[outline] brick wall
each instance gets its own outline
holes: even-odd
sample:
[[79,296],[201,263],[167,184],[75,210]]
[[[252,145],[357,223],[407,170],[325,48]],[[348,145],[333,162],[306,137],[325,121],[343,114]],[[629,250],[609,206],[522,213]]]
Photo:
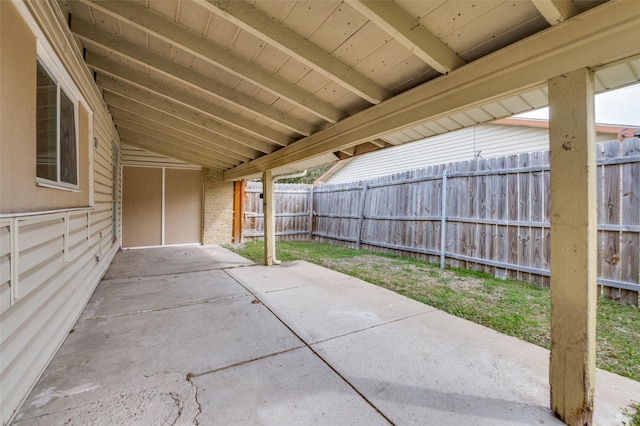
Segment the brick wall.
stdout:
[[203,244],[224,244],[232,242],[233,200],[233,196],[234,186],[232,181],[226,182],[222,180],[222,173],[209,169],[205,169],[204,180],[204,223]]

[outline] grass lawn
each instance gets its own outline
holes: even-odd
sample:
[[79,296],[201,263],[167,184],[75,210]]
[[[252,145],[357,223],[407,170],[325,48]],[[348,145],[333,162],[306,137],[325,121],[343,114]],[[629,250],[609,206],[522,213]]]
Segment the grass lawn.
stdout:
[[[487,274],[465,270],[451,269],[440,270],[437,265],[413,259],[365,251],[358,251],[331,245],[309,242],[277,242],[277,258],[282,261],[305,260],[362,279],[450,313],[546,348],[550,347],[550,289],[518,281],[497,279]],[[597,321],[597,367],[640,381],[640,310],[632,306],[625,306],[602,298],[598,300]],[[261,240],[230,249],[260,264],[263,258],[263,246]]]

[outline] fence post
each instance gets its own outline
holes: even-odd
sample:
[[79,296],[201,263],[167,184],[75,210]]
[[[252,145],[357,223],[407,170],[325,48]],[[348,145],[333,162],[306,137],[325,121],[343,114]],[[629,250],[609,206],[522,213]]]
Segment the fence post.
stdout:
[[308,232],[308,236],[309,240],[312,240],[313,234],[313,218],[314,210],[313,212],[314,194],[314,189],[315,185],[310,186],[309,197],[309,213]]
[[447,195],[447,171],[445,166],[442,173],[442,185],[441,208],[441,239],[440,262],[440,268],[444,269],[445,265],[446,245],[446,217]]
[[366,196],[368,188],[368,184],[363,183],[363,187],[361,195],[360,213],[358,221],[357,231],[357,235],[356,250],[360,250],[361,246],[361,240],[362,230],[364,219],[366,204]]

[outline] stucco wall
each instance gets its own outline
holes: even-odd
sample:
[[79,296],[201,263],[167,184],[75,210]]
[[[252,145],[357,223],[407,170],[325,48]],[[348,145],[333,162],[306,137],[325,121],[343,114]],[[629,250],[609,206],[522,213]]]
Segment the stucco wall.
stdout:
[[232,242],[233,210],[233,197],[234,185],[232,181],[226,182],[222,181],[222,173],[214,171],[209,169],[205,169],[204,178],[204,219],[203,244],[224,244]]

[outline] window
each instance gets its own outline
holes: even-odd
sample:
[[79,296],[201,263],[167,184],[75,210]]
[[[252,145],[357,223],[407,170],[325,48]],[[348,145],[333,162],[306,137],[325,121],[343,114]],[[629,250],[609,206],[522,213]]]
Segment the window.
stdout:
[[66,94],[64,89],[38,59],[37,64],[37,109],[36,116],[37,144],[36,173],[38,183],[49,184],[72,189],[78,189],[78,170],[76,116],[76,102]]

